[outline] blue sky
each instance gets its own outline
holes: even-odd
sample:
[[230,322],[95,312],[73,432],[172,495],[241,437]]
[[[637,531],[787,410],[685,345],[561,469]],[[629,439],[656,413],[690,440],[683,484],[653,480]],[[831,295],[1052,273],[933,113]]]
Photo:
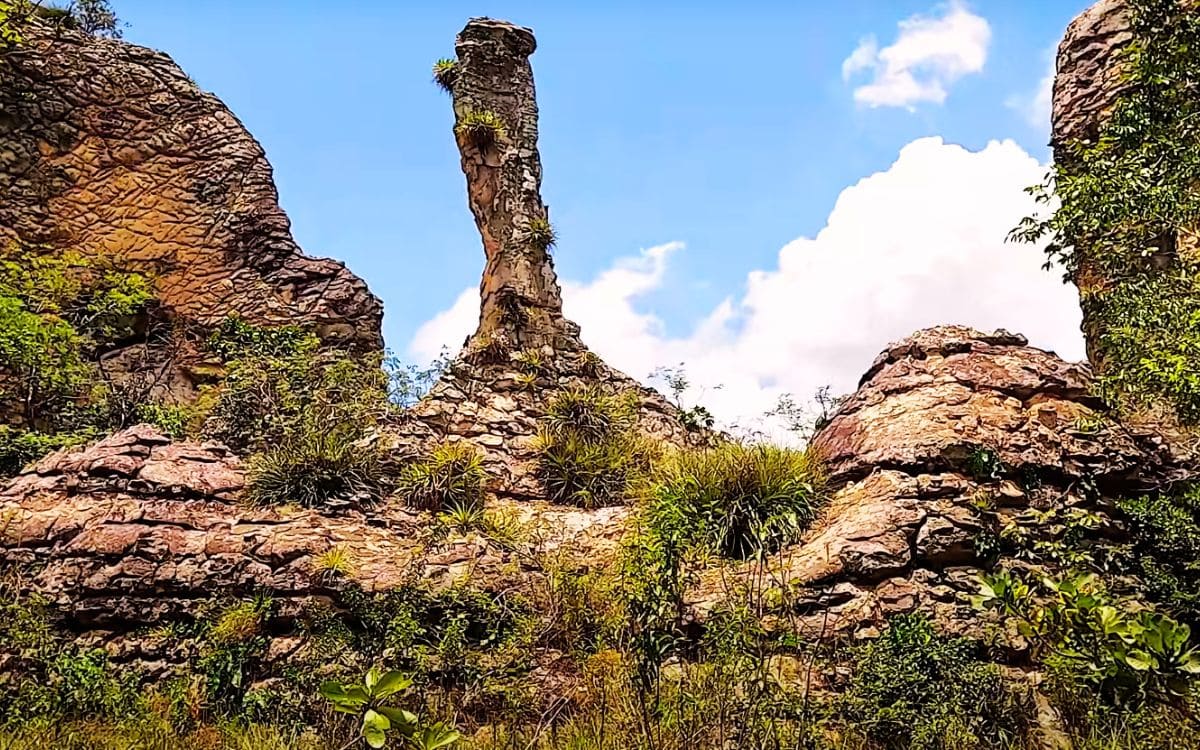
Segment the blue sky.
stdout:
[[[1048,124],[1034,103],[1059,37],[1085,0],[978,0],[940,4],[926,0],[712,3],[404,2],[273,0],[115,0],[128,40],[167,51],[202,87],[219,95],[265,146],[297,239],[308,253],[343,259],[385,301],[385,336],[393,349],[419,358],[437,336],[457,341],[472,304],[462,295],[477,284],[483,256],[465,201],[448,100],[429,81],[432,61],[452,54],[454,37],[469,16],[493,15],[531,26],[540,43],[533,60],[541,112],[544,193],[561,238],[555,262],[571,296],[608,310],[623,304],[646,349],[670,356],[711,350],[714,342],[754,336],[755,317],[788,318],[788,310],[768,310],[754,301],[755,279],[784,287],[777,297],[812,295],[805,282],[784,285],[785,246],[832,227],[839,196],[871,174],[892,174],[906,145],[926,144],[909,157],[950,169],[934,181],[962,181],[964,196],[986,179],[988,188],[965,205],[929,206],[927,224],[950,212],[963,218],[942,241],[975,246],[974,231],[990,237],[1021,208],[992,209],[1020,185],[998,184],[1040,174],[1030,160],[1045,162]],[[577,302],[589,342],[640,378],[652,355],[617,351],[629,330],[602,331],[605,317]],[[785,361],[776,372],[759,372],[742,385],[762,393],[729,397],[728,414],[747,410],[778,391],[808,387],[822,372],[789,383]],[[825,381],[844,386],[894,334],[883,329],[838,359]],[[834,248],[814,244],[811,250],[859,259],[846,278],[821,279],[819,285],[855,288],[857,269],[876,268],[866,235]],[[891,274],[906,300],[927,300],[938,313],[937,272],[908,274],[909,263]],[[798,311],[789,328],[851,325],[834,305]],[[983,277],[979,296],[992,296],[1000,326],[1007,308],[1029,305]],[[1068,337],[1077,320],[1059,321],[1036,342],[1076,356]],[[1003,252],[1031,268],[1041,262],[1036,249],[1005,246]],[[876,223],[874,204],[864,203],[861,218],[844,217],[845,226]],[[801,360],[828,339],[783,347]],[[898,290],[886,280],[863,289],[876,300]],[[703,367],[712,390],[729,379],[718,367]],[[917,225],[895,258],[925,243]],[[880,218],[898,200],[881,191]],[[723,328],[705,341],[698,331],[711,323]],[[848,296],[837,303],[849,311],[863,307]],[[907,323],[885,309],[881,317]],[[846,62],[860,48],[859,65]],[[913,192],[896,182],[897,195]]]

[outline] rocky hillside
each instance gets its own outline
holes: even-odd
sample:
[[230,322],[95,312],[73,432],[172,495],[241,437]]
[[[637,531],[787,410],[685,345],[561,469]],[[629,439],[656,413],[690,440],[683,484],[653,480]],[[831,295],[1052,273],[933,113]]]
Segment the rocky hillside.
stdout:
[[26,32],[24,45],[3,54],[0,94],[0,194],[0,244],[15,243],[29,254],[68,249],[153,277],[159,303],[175,323],[207,330],[233,314],[259,325],[303,323],[328,340],[376,350],[381,346],[381,304],[363,282],[337,261],[307,257],[292,239],[288,218],[279,205],[271,168],[260,145],[218,98],[201,90],[166,54],[68,30],[32,25]]
[[[199,92],[163,54],[36,24],[0,60],[0,179],[13,198],[0,207],[0,231],[34,255],[66,250],[115,259],[152,278],[163,310],[211,334],[191,342],[214,369],[192,404],[137,403],[148,424],[98,422],[0,484],[0,708],[0,739],[68,744],[73,721],[117,732],[109,746],[236,747],[242,730],[250,747],[469,746],[483,748],[1002,748],[1196,747],[1199,703],[1200,506],[1193,432],[1180,408],[1128,410],[1111,396],[1113,319],[1087,302],[1124,282],[1093,243],[1068,271],[1082,291],[1092,364],[1067,362],[1012,333],[941,325],[888,344],[803,450],[742,443],[602,362],[564,316],[551,250],[557,239],[542,197],[530,29],[485,17],[469,21],[433,75],[450,96],[467,197],[484,250],[479,327],[419,400],[396,404],[397,375],[379,367],[379,302],[341,264],[304,257],[290,237],[262,150],[215,98]],[[1103,0],[1073,23],[1059,52],[1054,141],[1064,169],[1088,170],[1094,156],[1077,144],[1100,136],[1130,87],[1121,50],[1139,37],[1146,4]],[[1168,21],[1200,29],[1200,14],[1170,4]],[[23,375],[15,366],[0,374],[0,389]],[[1138,273],[1187,269],[1171,260]],[[29,418],[25,436],[49,428]]]

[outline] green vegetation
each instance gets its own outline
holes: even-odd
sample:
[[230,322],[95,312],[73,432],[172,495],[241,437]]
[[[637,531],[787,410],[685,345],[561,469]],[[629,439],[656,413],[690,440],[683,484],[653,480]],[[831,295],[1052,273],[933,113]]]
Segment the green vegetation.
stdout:
[[336,681],[325,681],[319,691],[333,706],[334,711],[361,716],[359,734],[370,748],[382,748],[388,745],[393,732],[417,750],[437,750],[454,744],[459,738],[459,733],[440,723],[421,726],[415,713],[384,703],[412,685],[412,680],[396,670],[382,673],[374,667],[368,671],[360,684],[346,684]]
[[632,486],[649,468],[652,457],[650,444],[634,431],[636,416],[633,394],[612,394],[597,388],[575,388],[558,393],[548,404],[535,448],[539,457],[538,472],[549,499],[553,502],[589,508],[623,504],[628,501]]
[[505,137],[505,126],[500,117],[493,112],[472,110],[464,114],[458,122],[455,129],[456,133],[464,137],[478,149],[485,149],[492,146]]
[[457,61],[447,58],[441,58],[434,63],[433,68],[433,81],[446,92],[451,93],[457,76]]
[[1122,59],[1125,85],[1103,127],[1092,137],[1067,144],[1044,183],[1029,190],[1041,204],[1058,206],[1051,214],[1025,218],[1012,236],[1028,242],[1047,241],[1048,264],[1061,263],[1067,278],[1078,284],[1098,367],[1100,394],[1115,404],[1131,408],[1171,407],[1185,422],[1200,420],[1200,261],[1196,234],[1200,212],[1200,196],[1193,186],[1200,171],[1200,102],[1193,93],[1200,82],[1200,14],[1194,6],[1169,0],[1132,0],[1129,4],[1133,38]]
[[398,478],[397,493],[411,506],[419,509],[465,513],[481,510],[484,502],[484,485],[486,477],[478,451],[471,444],[464,442],[448,442],[434,449],[428,457],[405,467]]
[[96,262],[72,251],[57,253],[29,253],[12,244],[0,252],[0,386],[0,412],[9,423],[0,439],[0,471],[10,474],[53,449],[84,441],[99,431],[126,426],[113,406],[121,395],[116,384],[99,365],[100,356],[116,342],[137,336],[145,323],[153,297],[150,282],[142,275],[120,271],[115,264]]
[[112,10],[108,0],[71,0],[61,7],[45,4],[36,0],[0,0],[0,49],[22,44],[21,26],[35,22],[51,25],[56,28],[76,30],[101,37],[116,38],[121,37],[121,23]]
[[558,237],[556,231],[546,218],[537,218],[530,221],[527,230],[527,235],[530,246],[541,251],[548,251],[556,245]]
[[306,507],[323,507],[335,502],[370,505],[382,498],[386,482],[379,453],[374,447],[357,443],[346,430],[337,428],[325,433],[309,432],[288,439],[283,445],[254,454],[248,462],[246,496],[250,502],[262,505],[293,503]]
[[914,750],[935,750],[941,748],[997,748],[1021,746],[1035,712],[1029,691],[1006,681],[999,667],[980,658],[978,645],[967,639],[941,636],[924,616],[906,615],[893,618],[880,638],[857,648],[852,652],[853,674],[840,703],[845,717],[880,748],[910,748]]
[[655,470],[649,495],[652,524],[659,528],[673,527],[682,538],[730,558],[745,559],[771,553],[792,540],[810,524],[822,502],[823,481],[819,464],[808,452],[765,445],[726,443],[711,449],[678,452],[670,456]]

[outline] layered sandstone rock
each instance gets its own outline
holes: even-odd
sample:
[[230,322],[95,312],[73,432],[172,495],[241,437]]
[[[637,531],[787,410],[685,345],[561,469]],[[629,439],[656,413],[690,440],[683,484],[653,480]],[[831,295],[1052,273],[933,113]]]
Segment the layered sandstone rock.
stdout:
[[[542,167],[538,151],[538,114],[530,57],[537,45],[531,30],[490,18],[474,18],[457,36],[454,71],[447,81],[453,100],[456,139],[467,184],[468,202],[482,239],[486,265],[480,283],[481,309],[478,328],[447,372],[411,414],[408,424],[397,430],[403,444],[419,443],[428,446],[443,440],[467,440],[480,448],[490,479],[490,489],[502,496],[535,500],[544,494],[536,475],[535,437],[549,401],[564,390],[592,387],[637,394],[640,429],[655,439],[675,444],[695,444],[710,439],[705,430],[690,430],[680,422],[678,409],[657,393],[605,364],[582,343],[578,326],[562,316],[561,292],[548,247],[534,237],[534,227],[548,228],[549,214],[540,194]],[[497,128],[482,140],[468,127],[474,116],[496,117]]]
[[[962,326],[927,329],[887,348],[868,370],[859,388],[814,439],[814,447],[828,460],[835,495],[801,542],[770,561],[765,577],[785,595],[777,614],[813,637],[874,633],[889,615],[920,609],[934,613],[947,628],[969,631],[980,621],[966,602],[984,565],[976,541],[995,521],[1030,524],[1026,511],[1080,507],[1103,512],[1105,500],[1193,477],[1196,469],[1159,435],[1134,431],[1108,419],[1090,394],[1090,370],[1028,345],[1023,337],[999,331],[988,335]],[[712,573],[690,597],[700,618],[738,587],[730,584],[763,575],[752,566]]]
[[25,43],[0,57],[0,243],[16,242],[30,252],[67,247],[154,276],[162,303],[177,321],[207,327],[234,313],[257,324],[298,324],[311,326],[328,340],[377,350],[381,345],[381,305],[361,281],[337,261],[307,257],[294,242],[262,148],[218,98],[201,91],[167,55],[125,43],[69,31],[28,28]]
[[[71,629],[94,631],[91,637],[105,643],[150,626],[194,619],[216,598],[235,599],[267,594],[276,602],[278,616],[287,620],[315,602],[331,602],[348,585],[371,593],[420,584],[433,590],[466,582],[483,592],[531,591],[540,574],[529,565],[530,555],[561,552],[593,564],[613,557],[624,528],[627,508],[585,511],[528,503],[491,503],[492,512],[511,514],[528,540],[518,552],[476,533],[431,537],[432,514],[409,510],[398,500],[364,511],[328,514],[296,507],[256,508],[242,503],[244,472],[239,460],[219,445],[173,442],[148,426],[137,426],[93,444],[50,455],[0,490],[0,567],[23,572],[28,593],[39,592],[67,616]],[[344,561],[337,575],[322,565],[321,556],[336,548]]]

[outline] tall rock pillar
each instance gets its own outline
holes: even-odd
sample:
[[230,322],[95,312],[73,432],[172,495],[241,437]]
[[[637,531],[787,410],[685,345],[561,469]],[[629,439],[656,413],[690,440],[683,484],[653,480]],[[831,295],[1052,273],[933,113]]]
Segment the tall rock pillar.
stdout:
[[563,318],[561,294],[548,248],[552,237],[547,209],[540,195],[542,168],[537,147],[538,113],[530,57],[537,45],[531,30],[491,18],[472,18],[456,39],[457,61],[447,83],[453,98],[456,138],[467,183],[469,204],[482,239],[487,260],[480,287],[482,305],[479,324],[472,343],[477,346],[496,341],[513,350],[550,346],[556,350],[579,348],[578,327]]

